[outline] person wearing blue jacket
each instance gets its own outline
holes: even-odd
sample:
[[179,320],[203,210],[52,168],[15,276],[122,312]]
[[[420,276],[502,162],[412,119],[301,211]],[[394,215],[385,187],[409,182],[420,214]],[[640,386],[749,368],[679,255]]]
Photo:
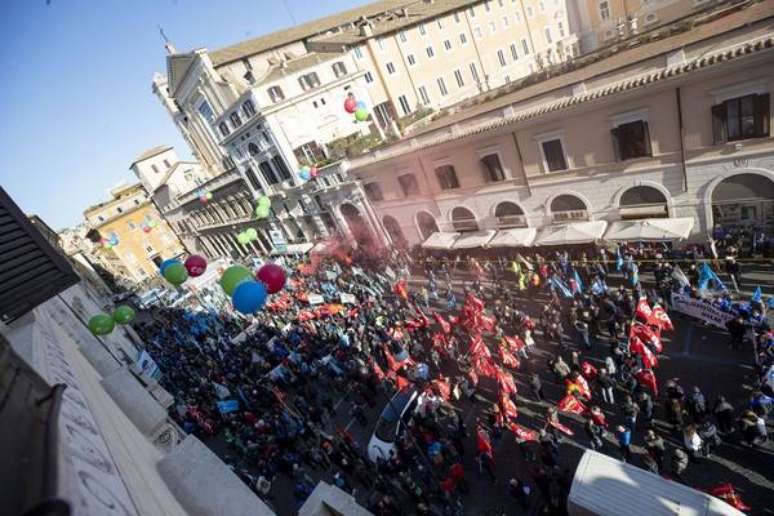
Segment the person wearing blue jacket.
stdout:
[[631,454],[631,430],[623,426],[618,426],[616,429],[616,434],[618,441],[619,446],[621,450],[622,462],[628,462],[630,458]]

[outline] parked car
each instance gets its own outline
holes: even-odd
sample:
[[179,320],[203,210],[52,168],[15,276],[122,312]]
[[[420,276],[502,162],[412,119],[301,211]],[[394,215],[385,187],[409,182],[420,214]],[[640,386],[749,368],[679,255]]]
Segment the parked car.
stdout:
[[390,451],[397,451],[395,443],[416,411],[420,400],[420,396],[415,388],[407,388],[396,393],[384,408],[377,422],[367,447],[368,459],[375,463],[380,459],[387,460],[390,456]]

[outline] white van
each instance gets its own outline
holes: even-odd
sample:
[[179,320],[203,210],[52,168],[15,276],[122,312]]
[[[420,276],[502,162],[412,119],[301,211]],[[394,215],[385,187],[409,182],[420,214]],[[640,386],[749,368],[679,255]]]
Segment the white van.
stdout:
[[377,463],[378,459],[389,460],[391,450],[397,452],[395,443],[416,410],[418,405],[419,399],[418,393],[415,388],[407,388],[394,394],[391,400],[383,409],[367,447],[367,453],[370,461]]
[[568,515],[573,516],[619,516],[623,514],[630,516],[743,516],[745,514],[717,498],[674,481],[667,480],[650,472],[595,451],[586,450],[576,470],[567,503]]

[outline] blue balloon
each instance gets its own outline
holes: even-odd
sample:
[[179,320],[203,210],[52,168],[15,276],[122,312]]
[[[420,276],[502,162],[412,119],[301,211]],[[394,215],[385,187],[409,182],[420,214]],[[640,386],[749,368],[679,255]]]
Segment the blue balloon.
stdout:
[[159,267],[160,272],[163,276],[164,271],[166,267],[175,263],[179,261],[175,259],[167,259],[162,262]]
[[306,170],[301,170],[299,173],[300,178],[306,181],[308,181],[311,177],[310,171]]
[[367,106],[365,102],[361,100],[362,101],[357,101],[356,105],[356,109],[367,109]]
[[233,292],[232,301],[234,308],[238,311],[244,314],[252,314],[262,308],[266,301],[268,293],[264,284],[256,281],[248,280],[239,284]]

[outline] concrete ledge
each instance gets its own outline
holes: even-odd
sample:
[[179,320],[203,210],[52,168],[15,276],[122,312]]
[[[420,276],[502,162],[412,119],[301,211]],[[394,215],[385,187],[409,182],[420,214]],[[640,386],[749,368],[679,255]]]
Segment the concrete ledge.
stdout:
[[156,440],[157,434],[166,421],[167,415],[165,410],[127,369],[122,368],[112,374],[102,379],[101,384],[105,390],[124,413],[141,432],[152,440]]
[[332,514],[340,514],[348,516],[373,516],[373,514],[358,504],[354,497],[334,485],[329,484],[323,481],[320,481],[298,512],[298,516],[328,516]]
[[105,378],[117,372],[122,367],[108,352],[100,342],[94,337],[81,338],[80,336],[72,336],[76,342],[81,353],[101,376]]
[[267,516],[274,515],[273,511],[261,500],[211,451],[196,437],[190,435],[158,463],[158,469],[162,477],[176,498],[190,516]]

